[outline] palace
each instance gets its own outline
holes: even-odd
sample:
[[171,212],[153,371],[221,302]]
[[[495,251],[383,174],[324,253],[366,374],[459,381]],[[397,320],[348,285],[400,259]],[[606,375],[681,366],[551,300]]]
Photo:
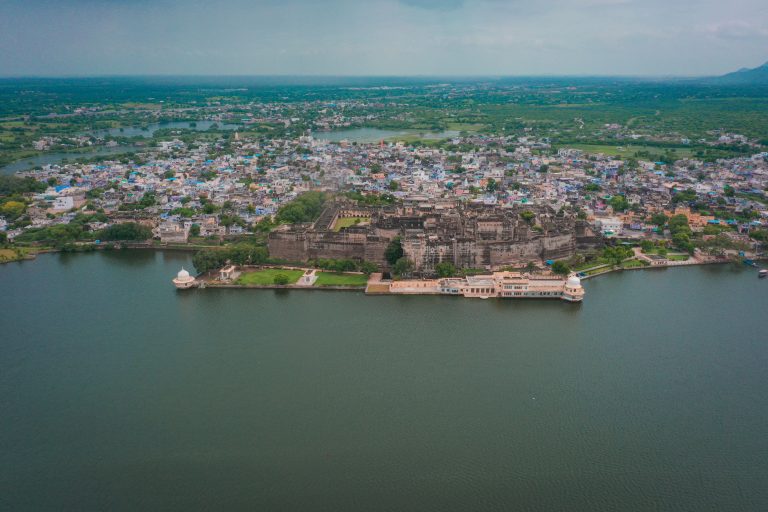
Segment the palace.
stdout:
[[[575,214],[555,211],[548,207],[506,208],[490,205],[465,205],[453,202],[444,204],[407,204],[397,207],[360,207],[338,200],[329,206],[312,225],[281,226],[269,235],[269,252],[273,258],[295,262],[319,259],[349,259],[370,261],[382,267],[389,265],[384,257],[386,246],[396,237],[400,238],[404,255],[413,263],[415,272],[423,277],[435,276],[438,263],[449,262],[457,268],[498,268],[535,261],[571,257],[577,249],[597,247],[601,242]],[[522,214],[530,215],[527,221]]]
[[375,293],[404,294],[431,294],[456,295],[471,298],[535,298],[560,299],[570,302],[581,302],[584,297],[584,290],[578,277],[573,275],[566,279],[555,275],[532,275],[515,272],[495,272],[489,275],[470,276],[461,278],[447,278],[428,280],[404,280],[388,282],[388,288],[381,288],[382,283],[375,288],[369,285],[369,290],[375,290]]

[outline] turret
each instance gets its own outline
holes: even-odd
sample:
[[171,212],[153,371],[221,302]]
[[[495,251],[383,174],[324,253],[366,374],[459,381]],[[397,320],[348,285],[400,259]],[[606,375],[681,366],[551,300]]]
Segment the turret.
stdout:
[[573,274],[567,278],[565,285],[562,298],[567,301],[572,302],[581,302],[584,297],[584,290],[581,284],[580,278],[577,275]]

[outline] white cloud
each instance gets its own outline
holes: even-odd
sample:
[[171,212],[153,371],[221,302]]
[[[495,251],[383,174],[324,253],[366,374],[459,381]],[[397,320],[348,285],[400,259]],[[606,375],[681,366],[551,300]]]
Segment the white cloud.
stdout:
[[764,25],[760,25],[750,22],[739,20],[731,20],[708,25],[704,27],[704,32],[713,37],[725,39],[763,39],[768,38],[768,28]]
[[196,74],[707,74],[722,72],[768,60],[768,5],[762,0],[580,0],[223,0],[216,2],[199,0],[3,0],[6,15],[0,17],[0,74],[31,74],[187,73]]

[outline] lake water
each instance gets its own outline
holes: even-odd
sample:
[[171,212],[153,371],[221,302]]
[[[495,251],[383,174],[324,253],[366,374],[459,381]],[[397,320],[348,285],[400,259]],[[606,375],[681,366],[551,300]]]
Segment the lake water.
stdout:
[[[347,130],[337,130],[325,132],[318,131],[312,134],[316,139],[337,142],[344,140],[361,143],[373,143],[396,137],[417,135],[423,139],[433,140],[454,137],[458,136],[459,132],[451,130],[440,132],[425,132],[410,130],[385,130],[374,128],[359,128]],[[41,166],[61,163],[65,158],[73,161],[79,158],[87,158],[103,155],[130,153],[138,151],[143,148],[132,146],[118,146],[116,147],[100,147],[93,151],[71,152],[49,152],[32,157],[18,160],[0,168],[0,174],[12,174]],[[109,135],[119,137],[133,137],[138,136],[149,138],[159,129],[192,129],[200,131],[208,130],[215,121],[197,121],[196,126],[192,126],[190,122],[178,122],[156,123],[148,125],[145,130],[141,127],[124,127],[122,132],[117,128],[87,132],[90,135],[101,137]],[[235,130],[242,127],[236,124],[217,123],[220,129],[227,130]]]
[[768,305],[768,280],[758,280],[755,272],[727,266],[628,272],[587,281],[585,303],[464,300],[450,297],[368,297],[352,292],[211,289],[176,292],[169,282],[182,265],[191,265],[187,253],[117,252],[41,256],[37,260],[0,266],[0,510],[417,510],[421,511],[518,510],[623,510],[706,511],[768,510],[768,340],[765,321]]
[[439,139],[459,136],[459,131],[428,132],[413,130],[389,130],[374,128],[356,128],[354,129],[347,129],[327,131],[314,131],[312,134],[315,139],[320,140],[325,140],[331,142],[338,142],[344,140],[361,143],[374,143],[393,138],[398,137],[418,135],[422,138],[427,139]]
[[90,135],[98,137],[110,136],[121,137],[132,137],[139,136],[149,138],[153,136],[155,132],[161,129],[184,129],[200,131],[205,131],[215,124],[222,130],[235,130],[241,128],[241,125],[236,124],[224,123],[207,120],[194,121],[195,125],[194,127],[191,122],[185,122],[179,121],[160,123],[154,123],[150,124],[145,127],[130,127],[116,128],[86,132]]
[[[127,146],[107,147],[103,146],[91,151],[67,152],[48,152],[32,157],[18,160],[0,168],[0,174],[10,174],[31,169],[35,167],[61,163],[65,158],[73,161],[79,158],[89,158],[98,156],[136,152],[143,148],[135,146]],[[133,137],[140,136],[149,139],[158,129],[193,129],[199,131],[207,130],[213,125],[215,121],[196,121],[196,126],[192,126],[190,122],[178,122],[156,123],[148,125],[145,129],[141,127],[132,127],[116,128],[86,132],[89,135],[100,137],[109,136],[124,137]],[[234,130],[240,128],[240,125],[224,123],[217,123],[220,129],[227,130]]]
[[0,174],[13,174],[17,172],[24,171],[47,165],[56,164],[60,163],[64,160],[74,161],[80,158],[91,158],[98,156],[132,153],[145,148],[139,148],[135,146],[125,146],[107,147],[103,146],[91,151],[65,152],[51,152],[43,153],[39,155],[15,161],[0,168]]

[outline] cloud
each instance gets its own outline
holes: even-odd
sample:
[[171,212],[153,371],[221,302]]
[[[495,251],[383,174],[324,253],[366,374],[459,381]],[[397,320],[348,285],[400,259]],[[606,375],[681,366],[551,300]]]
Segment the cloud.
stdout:
[[746,39],[761,39],[768,38],[768,29],[763,25],[758,25],[750,22],[738,20],[732,20],[708,25],[704,28],[704,32],[713,37],[723,39],[739,40]]
[[587,0],[218,0],[0,0],[0,75],[37,74],[357,74],[455,74],[714,74],[768,59],[768,10],[763,0]]
[[462,7],[466,1],[463,0],[400,0],[401,3],[407,6],[415,7],[428,10],[453,10]]

